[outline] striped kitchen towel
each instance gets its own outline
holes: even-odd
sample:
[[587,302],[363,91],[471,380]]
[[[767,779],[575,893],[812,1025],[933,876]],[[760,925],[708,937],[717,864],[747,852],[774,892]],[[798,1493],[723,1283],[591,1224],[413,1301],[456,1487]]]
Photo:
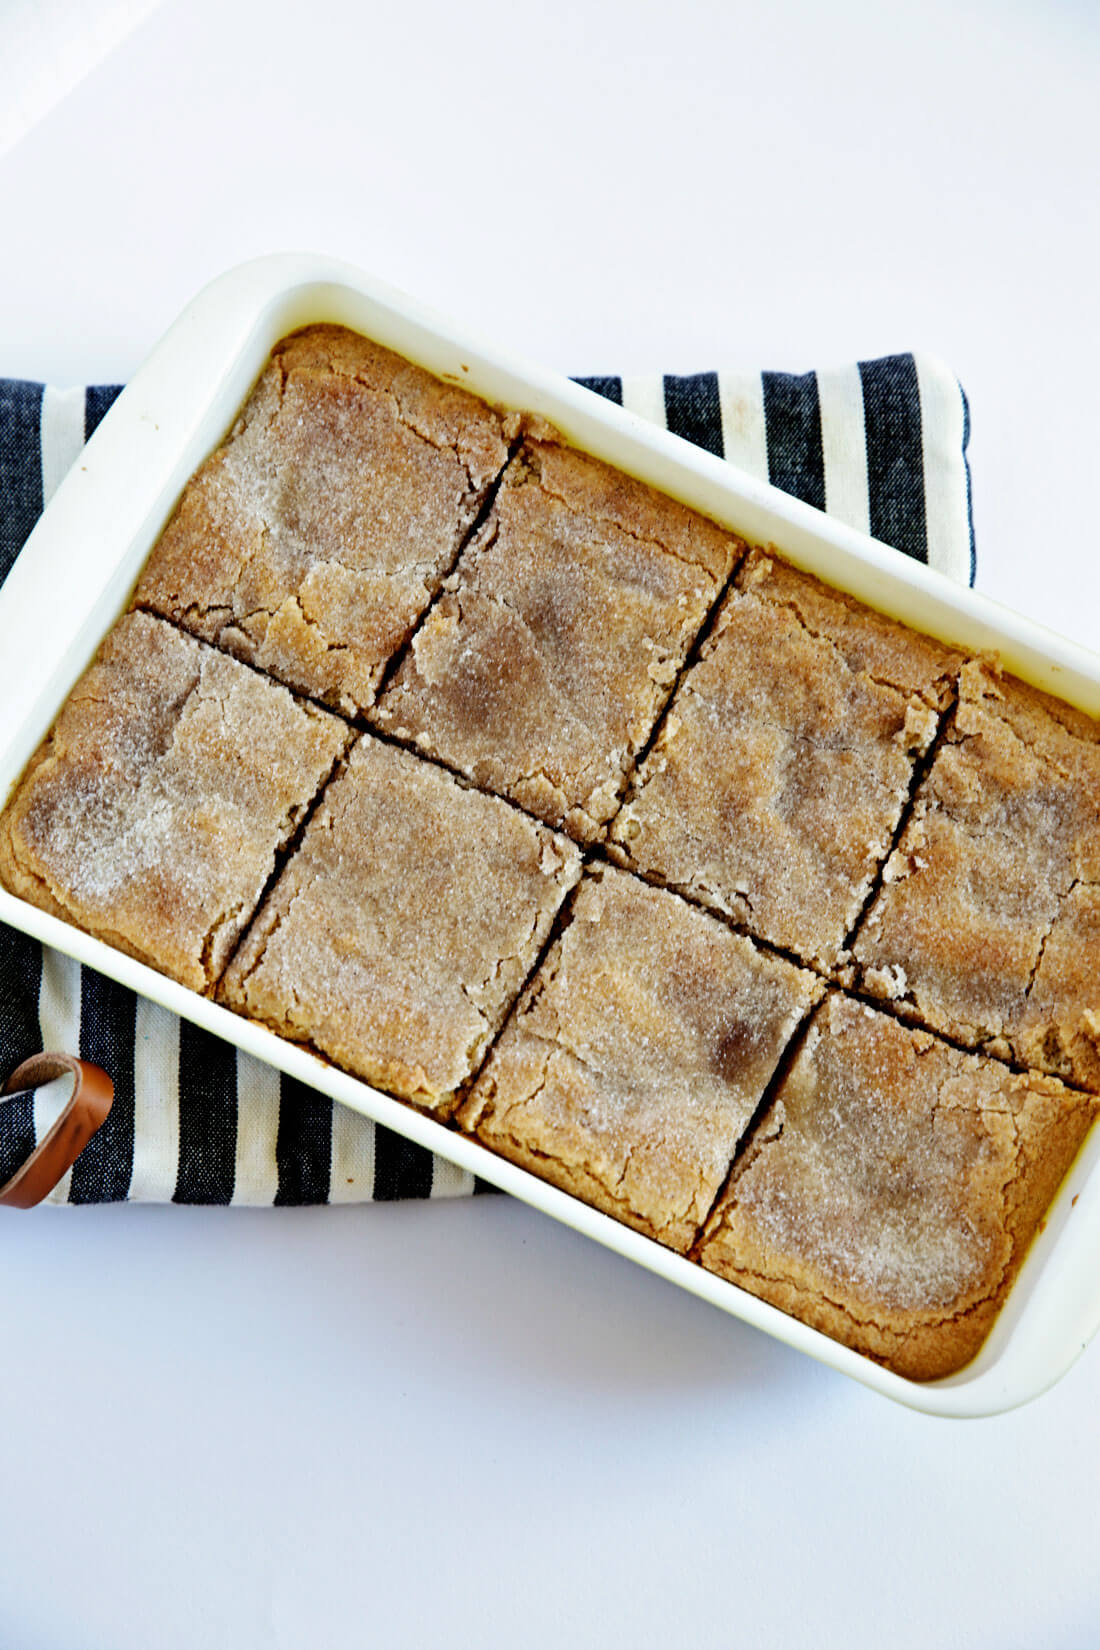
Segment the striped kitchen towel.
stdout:
[[[49,1200],[71,1204],[112,1201],[288,1205],[466,1195],[481,1189],[473,1177],[24,935],[0,926],[0,1077],[42,1047],[73,1052],[104,1067],[114,1078],[116,1097],[109,1118]],[[954,377],[933,359],[905,354],[814,373],[702,373],[686,377],[586,378],[580,383],[963,583],[974,582],[967,401]],[[0,380],[0,580],[5,578],[42,509],[119,391],[108,386],[62,390],[27,382]],[[0,1106],[0,1186],[14,1173],[50,1122],[41,1092]]]

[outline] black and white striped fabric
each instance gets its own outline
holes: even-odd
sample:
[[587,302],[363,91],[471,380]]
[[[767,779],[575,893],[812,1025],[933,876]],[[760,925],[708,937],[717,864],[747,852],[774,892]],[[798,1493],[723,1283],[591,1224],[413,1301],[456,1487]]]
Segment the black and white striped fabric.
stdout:
[[[43,1047],[76,1052],[108,1069],[117,1087],[112,1114],[49,1201],[70,1204],[112,1201],[292,1205],[468,1195],[484,1188],[473,1177],[52,950],[0,925],[0,1076]],[[775,372],[581,379],[589,388],[964,583],[974,582],[967,402],[956,379],[936,360],[905,354],[802,375]],[[112,387],[65,389],[0,379],[0,580],[6,577],[40,512],[119,391]],[[51,1121],[47,1091],[0,1106],[0,1184],[10,1177]]]

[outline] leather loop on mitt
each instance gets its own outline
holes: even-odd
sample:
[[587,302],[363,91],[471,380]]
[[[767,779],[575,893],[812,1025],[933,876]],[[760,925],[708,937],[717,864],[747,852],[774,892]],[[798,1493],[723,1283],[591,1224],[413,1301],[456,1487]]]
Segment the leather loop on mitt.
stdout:
[[106,1119],[114,1098],[114,1083],[100,1067],[69,1055],[45,1052],[31,1057],[14,1071],[0,1090],[0,1105],[4,1097],[33,1089],[70,1072],[74,1077],[74,1090],[62,1112],[25,1162],[0,1189],[0,1205],[28,1209],[43,1200],[61,1180]]

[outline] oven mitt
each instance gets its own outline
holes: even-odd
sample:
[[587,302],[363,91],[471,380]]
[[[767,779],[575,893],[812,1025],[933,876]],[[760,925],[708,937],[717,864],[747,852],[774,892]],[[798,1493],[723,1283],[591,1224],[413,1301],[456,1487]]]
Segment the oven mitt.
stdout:
[[[114,1101],[106,1120],[47,1199],[53,1203],[140,1201],[216,1204],[292,1205],[468,1195],[488,1188],[476,1178],[19,932],[0,926],[0,1080],[41,1049],[70,1053],[103,1068],[114,1082]],[[975,567],[968,463],[969,415],[965,396],[953,375],[933,358],[904,354],[801,375],[774,372],[580,379],[592,390],[963,583],[973,583]],[[119,391],[114,387],[63,389],[0,378],[0,580],[6,577],[42,509]],[[0,1106],[0,1188],[17,1174],[55,1120],[55,1097],[42,1087]]]

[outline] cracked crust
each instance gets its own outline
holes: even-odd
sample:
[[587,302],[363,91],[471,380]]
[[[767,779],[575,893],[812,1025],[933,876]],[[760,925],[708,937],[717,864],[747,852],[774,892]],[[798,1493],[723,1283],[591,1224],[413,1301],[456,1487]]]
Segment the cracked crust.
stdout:
[[537,956],[561,901],[580,874],[579,854],[572,844],[495,799],[464,788],[450,774],[366,735],[353,747],[344,772],[335,779],[226,973],[220,996],[230,1007],[323,1054],[378,1087],[444,1115],[451,1109],[455,1092],[476,1067]]
[[11,891],[199,991],[210,994],[284,847],[349,740],[342,723],[155,617],[134,613],[117,623],[26,771],[0,822],[0,877]]
[[950,697],[962,657],[758,550],[748,555],[697,663],[680,682],[655,743],[611,832],[611,848],[621,862],[743,922],[763,938],[825,969],[834,964],[885,857],[909,793],[915,763],[929,747]]
[[385,664],[407,638],[451,564],[508,455],[499,418],[487,405],[346,329],[316,325],[280,343],[227,441],[193,477],[137,585],[135,604],[171,618],[195,634],[350,716],[372,704]]
[[1042,1075],[1017,1075],[995,1062],[962,1052],[850,999],[829,994],[712,1217],[699,1250],[702,1264],[801,1320],[912,1380],[943,1378],[969,1363],[983,1343],[1044,1215],[1095,1115],[1097,1103]]
[[433,753],[487,790],[502,794],[582,841],[593,841],[616,811],[633,759],[648,736],[695,636],[744,547],[739,541],[671,500],[598,462],[550,441],[529,438],[508,469],[489,518],[413,641],[412,648],[373,714],[379,725]]
[[1050,1073],[1092,1091],[1100,1090],[1100,724],[981,661],[967,665],[954,721],[918,797],[912,818],[886,867],[882,887],[854,948],[867,990],[894,999],[900,1011],[969,1045]]
[[822,989],[811,976],[768,956],[701,911],[611,868],[585,876],[564,929],[515,1011],[459,1115],[459,1123],[500,1154],[680,1252],[687,1252],[724,1179],[736,1148],[795,1025]]

